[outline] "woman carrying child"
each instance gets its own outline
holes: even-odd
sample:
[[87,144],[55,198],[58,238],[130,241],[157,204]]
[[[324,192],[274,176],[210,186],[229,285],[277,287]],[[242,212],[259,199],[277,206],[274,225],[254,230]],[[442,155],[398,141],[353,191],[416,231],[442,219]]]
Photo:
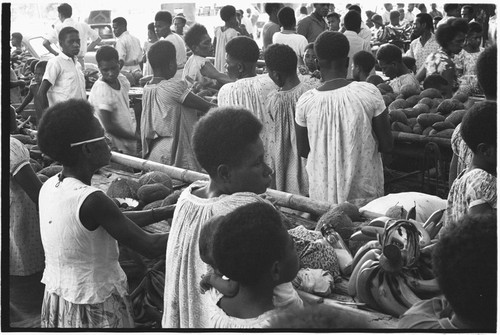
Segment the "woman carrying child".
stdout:
[[[224,215],[241,206],[250,203],[267,201],[257,195],[264,193],[271,182],[272,171],[264,161],[264,148],[259,135],[263,125],[246,109],[234,107],[213,109],[197,123],[193,137],[193,144],[197,159],[210,176],[209,181],[198,181],[187,187],[178,200],[172,223],[166,254],[166,272],[164,298],[164,313],[162,323],[163,328],[203,328],[211,326],[209,308],[213,303],[209,295],[200,293],[199,281],[208,271],[208,266],[202,261],[198,247],[200,240],[206,237],[201,235],[201,230],[208,220],[216,215]],[[301,304],[300,299],[295,291],[288,291],[295,294],[295,298],[283,299],[292,303]],[[291,283],[287,283],[292,290]]]
[[200,114],[206,112],[215,105],[208,102],[191,92],[186,81],[173,78],[177,70],[175,45],[167,41],[160,40],[151,46],[148,56],[149,61],[153,69],[154,76],[145,86],[143,92],[141,127],[142,155],[145,159],[190,170],[201,171],[201,167],[195,158],[191,142],[191,138],[194,124],[198,121]]

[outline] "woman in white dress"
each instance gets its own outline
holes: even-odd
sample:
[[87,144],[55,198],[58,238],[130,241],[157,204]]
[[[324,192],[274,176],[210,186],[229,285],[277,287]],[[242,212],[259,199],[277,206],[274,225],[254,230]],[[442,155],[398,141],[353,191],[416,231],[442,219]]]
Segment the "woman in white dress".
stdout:
[[326,31],[315,40],[315,49],[324,83],[317,89],[313,89],[302,95],[297,104],[296,114],[298,151],[301,156],[308,158],[307,165],[309,180],[309,195],[313,199],[337,203],[359,199],[363,202],[384,195],[382,162],[380,153],[392,150],[393,143],[388,114],[380,92],[374,85],[364,82],[353,82],[346,80],[349,45],[347,38],[342,33]]

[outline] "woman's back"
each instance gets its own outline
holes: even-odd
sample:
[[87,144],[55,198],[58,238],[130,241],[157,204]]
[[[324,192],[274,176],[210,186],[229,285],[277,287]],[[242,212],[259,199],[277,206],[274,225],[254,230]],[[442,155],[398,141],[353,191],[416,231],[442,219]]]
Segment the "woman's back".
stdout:
[[126,276],[118,262],[118,242],[101,227],[91,231],[84,227],[79,217],[81,205],[89,195],[100,190],[94,187],[86,185],[76,179],[68,177],[60,181],[58,176],[54,176],[45,182],[40,192],[40,230],[46,258],[46,266],[42,281],[46,286],[46,292],[54,292],[66,300],[74,303],[91,304],[103,302],[115,288],[123,295],[127,294]]
[[372,129],[372,119],[386,110],[382,98],[377,88],[369,83],[354,82],[335,90],[321,91],[314,89],[304,93],[297,103],[296,120],[299,126],[307,127],[309,143],[311,150],[308,157],[307,168],[309,176],[310,198],[337,203],[362,198],[372,198],[383,195],[383,170],[377,142]]

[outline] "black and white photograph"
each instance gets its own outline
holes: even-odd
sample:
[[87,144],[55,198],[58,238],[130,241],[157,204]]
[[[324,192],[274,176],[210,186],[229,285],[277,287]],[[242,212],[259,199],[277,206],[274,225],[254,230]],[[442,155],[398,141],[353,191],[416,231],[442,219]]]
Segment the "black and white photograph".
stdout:
[[[497,159],[497,4],[493,2],[451,3],[384,3],[376,1],[321,3],[282,3],[202,0],[194,2],[93,0],[64,2],[14,0],[2,3],[2,217],[1,332],[111,331],[120,332],[348,332],[494,333],[498,332]],[[5,148],[9,131],[10,152]]]

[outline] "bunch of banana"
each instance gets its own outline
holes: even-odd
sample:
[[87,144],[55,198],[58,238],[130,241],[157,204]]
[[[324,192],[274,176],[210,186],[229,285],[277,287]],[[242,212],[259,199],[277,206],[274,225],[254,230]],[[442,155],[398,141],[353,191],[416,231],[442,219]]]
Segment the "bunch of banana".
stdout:
[[164,289],[164,280],[165,274],[159,270],[152,268],[147,271],[144,277],[135,290],[130,295],[132,302],[135,322],[141,323],[152,320],[157,321],[161,321],[162,316]]
[[371,308],[378,311],[398,317],[414,304],[423,299],[439,294],[439,288],[432,272],[431,263],[431,255],[434,244],[429,244],[422,248],[421,232],[418,226],[411,220],[387,220],[383,218],[377,224],[385,221],[383,234],[377,234],[377,239],[369,242],[359,249],[353,260],[353,270],[348,285],[348,293]]

